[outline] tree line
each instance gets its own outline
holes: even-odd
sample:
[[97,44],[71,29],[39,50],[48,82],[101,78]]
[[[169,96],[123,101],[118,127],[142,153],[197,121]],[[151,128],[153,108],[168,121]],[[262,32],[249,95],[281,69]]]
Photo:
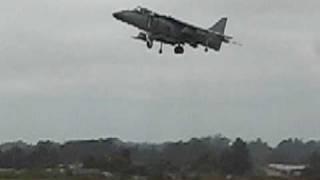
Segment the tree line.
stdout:
[[229,174],[238,175],[255,174],[264,173],[260,170],[270,163],[295,164],[304,164],[309,166],[305,174],[312,175],[320,173],[320,142],[316,141],[312,141],[304,142],[299,139],[286,139],[273,148],[260,139],[250,142],[246,142],[239,137],[234,141],[220,135],[212,137],[193,138],[188,141],[170,142],[160,144],[124,142],[119,139],[115,138],[81,141],[71,141],[62,144],[50,141],[41,141],[34,145],[29,145],[23,142],[6,144],[0,145],[0,168],[28,169],[43,168],[54,168],[63,165],[78,163],[82,163],[86,168],[96,168],[114,173],[129,174],[152,175],[160,175],[172,173],[192,173],[196,174],[215,173],[224,175]]

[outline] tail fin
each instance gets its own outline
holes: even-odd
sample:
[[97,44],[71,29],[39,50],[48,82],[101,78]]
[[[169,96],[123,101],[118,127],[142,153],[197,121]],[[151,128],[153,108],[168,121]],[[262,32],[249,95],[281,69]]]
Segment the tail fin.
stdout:
[[227,22],[227,18],[225,17],[223,18],[221,18],[215,25],[210,28],[209,29],[209,30],[220,34],[224,34]]

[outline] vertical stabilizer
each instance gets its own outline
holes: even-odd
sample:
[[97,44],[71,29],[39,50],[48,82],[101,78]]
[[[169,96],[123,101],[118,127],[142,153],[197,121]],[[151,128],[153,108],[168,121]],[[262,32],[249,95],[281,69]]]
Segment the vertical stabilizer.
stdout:
[[225,17],[223,18],[221,18],[215,25],[210,28],[209,29],[209,30],[220,34],[224,34],[225,32],[225,30],[227,22],[227,18]]

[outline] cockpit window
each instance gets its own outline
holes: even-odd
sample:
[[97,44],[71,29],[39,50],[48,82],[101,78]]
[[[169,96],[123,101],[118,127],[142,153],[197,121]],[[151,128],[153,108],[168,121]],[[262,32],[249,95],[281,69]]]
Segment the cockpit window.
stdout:
[[141,7],[139,6],[135,8],[134,11],[140,12],[141,11]]
[[134,9],[136,11],[143,14],[150,14],[153,13],[149,10],[145,8],[143,8],[139,6],[138,7]]

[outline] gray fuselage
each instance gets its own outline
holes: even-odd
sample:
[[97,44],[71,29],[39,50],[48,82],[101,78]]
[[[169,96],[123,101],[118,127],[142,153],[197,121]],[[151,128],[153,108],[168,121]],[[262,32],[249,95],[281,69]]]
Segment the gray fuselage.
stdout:
[[211,33],[207,30],[196,27],[190,25],[186,26],[185,24],[170,17],[154,14],[148,12],[144,13],[133,10],[125,10],[127,11],[122,11],[114,13],[114,17],[120,20],[136,27],[148,33],[150,39],[158,41],[162,41],[172,45],[189,43],[193,47],[197,47],[198,44],[212,48],[217,50],[217,48],[221,42],[221,41],[215,34]]

